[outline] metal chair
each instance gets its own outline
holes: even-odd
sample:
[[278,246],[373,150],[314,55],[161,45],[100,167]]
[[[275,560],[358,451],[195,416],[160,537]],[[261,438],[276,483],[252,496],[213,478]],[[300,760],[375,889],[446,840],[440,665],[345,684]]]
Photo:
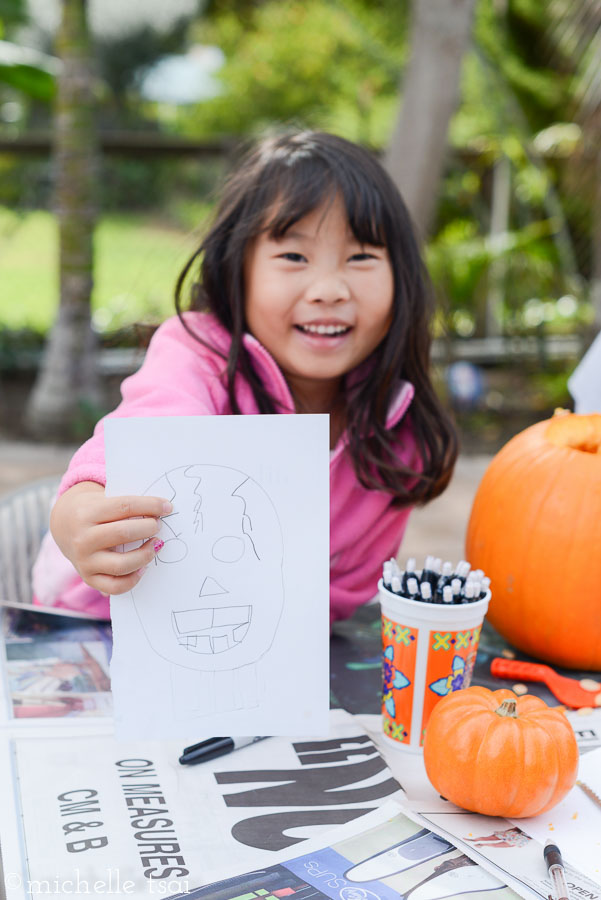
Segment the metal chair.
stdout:
[[41,541],[48,528],[50,505],[58,487],[60,478],[48,477],[28,484],[13,492],[0,497],[0,603],[21,604],[28,604],[32,603],[31,569],[38,553]]

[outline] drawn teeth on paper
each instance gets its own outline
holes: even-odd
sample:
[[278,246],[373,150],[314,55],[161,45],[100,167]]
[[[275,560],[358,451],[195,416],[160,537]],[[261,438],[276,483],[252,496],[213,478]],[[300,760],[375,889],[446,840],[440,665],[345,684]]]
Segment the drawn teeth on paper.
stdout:
[[185,634],[191,632],[197,632],[205,630],[211,627],[213,623],[213,615],[214,611],[211,607],[204,609],[195,609],[172,613],[174,623],[176,631],[180,634]]
[[226,625],[230,626],[244,625],[248,624],[250,616],[250,606],[241,606],[239,607],[232,607],[218,608],[214,610],[213,626],[219,626]]
[[245,606],[186,610],[172,613],[172,620],[178,643],[187,650],[203,654],[221,653],[241,643],[249,629],[251,616],[251,606]]
[[235,642],[240,643],[245,636],[249,628],[250,622],[240,626],[233,631],[233,638]]
[[190,636],[181,638],[180,641],[185,648],[197,653],[208,654],[212,653],[211,640],[208,636],[200,635],[195,636]]
[[226,634],[222,636],[216,637],[210,639],[212,643],[212,649],[213,653],[218,653],[223,652],[229,649],[229,640]]

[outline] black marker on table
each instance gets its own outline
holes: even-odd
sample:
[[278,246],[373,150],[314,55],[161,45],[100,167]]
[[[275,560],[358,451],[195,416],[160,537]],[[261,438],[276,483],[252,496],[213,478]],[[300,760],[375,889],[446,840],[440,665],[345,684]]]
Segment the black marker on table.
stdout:
[[547,840],[544,849],[544,856],[548,872],[551,877],[554,890],[555,900],[569,900],[568,890],[565,878],[565,871],[561,854],[559,848],[552,841]]
[[182,754],[179,758],[179,763],[183,765],[194,764],[208,761],[267,738],[267,736],[259,736],[257,737],[242,737],[238,738],[224,737],[213,737],[185,748]]

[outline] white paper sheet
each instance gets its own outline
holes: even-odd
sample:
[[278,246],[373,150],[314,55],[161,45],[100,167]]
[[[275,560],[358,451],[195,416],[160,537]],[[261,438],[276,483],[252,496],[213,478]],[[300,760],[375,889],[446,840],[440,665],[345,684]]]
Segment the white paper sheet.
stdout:
[[601,412],[601,333],[598,334],[579,364],[568,380],[568,388],[575,402],[575,413],[582,414]]
[[124,738],[179,737],[194,742],[213,735],[301,735],[326,733],[329,697],[329,417],[274,415],[111,419],[106,422],[107,490],[111,495],[147,493],[172,500],[175,513],[163,518],[159,536],[166,543],[131,594],[111,599],[115,651],[111,667],[117,734]]

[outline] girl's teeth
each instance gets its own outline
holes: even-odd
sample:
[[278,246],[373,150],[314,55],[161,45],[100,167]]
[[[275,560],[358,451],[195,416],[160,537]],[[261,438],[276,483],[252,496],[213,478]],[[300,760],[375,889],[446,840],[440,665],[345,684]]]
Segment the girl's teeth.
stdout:
[[348,326],[324,325],[304,325],[300,328],[306,332],[315,334],[326,335],[335,335],[344,333],[348,330]]

